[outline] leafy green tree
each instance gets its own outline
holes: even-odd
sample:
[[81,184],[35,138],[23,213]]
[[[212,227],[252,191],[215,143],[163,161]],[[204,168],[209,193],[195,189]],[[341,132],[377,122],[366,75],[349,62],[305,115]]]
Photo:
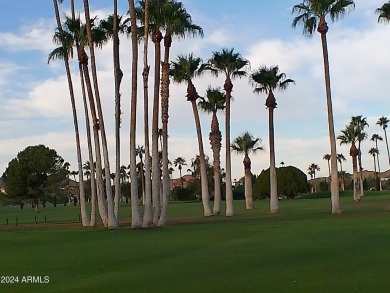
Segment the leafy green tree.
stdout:
[[48,195],[48,186],[53,190],[53,185],[57,186],[58,191],[61,183],[66,179],[67,172],[63,167],[64,161],[61,156],[58,155],[56,151],[43,145],[38,145],[36,146],[30,146],[18,153],[17,157],[10,161],[2,177],[4,181],[8,196],[19,201],[31,201],[37,212],[39,212],[38,205],[40,201],[45,201]]
[[244,160],[243,160],[245,176],[245,189],[246,209],[254,209],[253,202],[253,193],[252,182],[251,161],[249,155],[250,152],[255,153],[260,150],[264,149],[259,145],[261,142],[260,138],[254,138],[249,132],[245,132],[244,134],[235,138],[231,146],[232,150],[238,153],[244,154]]
[[324,66],[324,70],[326,94],[329,134],[331,153],[331,192],[332,214],[340,214],[341,210],[339,200],[338,174],[336,157],[337,155],[335,133],[334,129],[333,110],[331,94],[330,78],[329,61],[327,41],[328,25],[325,18],[329,15],[332,21],[336,21],[345,15],[348,9],[352,9],[356,6],[353,0],[304,0],[299,4],[294,6],[291,12],[299,14],[293,20],[292,26],[295,27],[300,24],[303,26],[303,34],[307,36],[312,36],[316,29],[320,33],[321,38]]
[[[278,179],[278,194],[284,196],[289,199],[295,198],[299,193],[305,193],[309,191],[310,187],[307,181],[307,177],[304,172],[297,168],[293,166],[286,166],[288,167],[276,168]],[[262,171],[260,175],[255,179],[253,190],[255,199],[270,198],[270,192],[269,169]]]
[[262,66],[250,75],[250,79],[255,87],[254,92],[267,94],[267,98],[265,104],[268,109],[269,117],[269,136],[270,158],[270,181],[271,187],[270,210],[271,213],[278,213],[279,209],[277,189],[277,182],[275,158],[274,133],[274,110],[277,105],[274,93],[275,90],[284,90],[292,83],[296,83],[291,79],[287,79],[285,73],[281,73],[278,66],[272,66],[270,67]]

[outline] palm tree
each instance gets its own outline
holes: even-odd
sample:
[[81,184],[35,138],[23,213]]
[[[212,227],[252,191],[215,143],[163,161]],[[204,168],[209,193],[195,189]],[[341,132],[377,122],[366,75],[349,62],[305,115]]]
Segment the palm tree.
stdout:
[[294,28],[299,24],[303,24],[303,35],[312,36],[316,28],[321,36],[324,66],[325,83],[327,104],[328,122],[331,156],[331,190],[332,214],[341,214],[339,199],[338,176],[336,156],[337,156],[332,103],[330,82],[329,61],[327,43],[327,38],[328,26],[325,18],[329,15],[332,21],[336,21],[340,18],[344,16],[348,9],[352,10],[355,6],[354,1],[350,0],[332,0],[328,1],[320,0],[303,0],[302,4],[295,5],[292,10],[292,13],[298,13],[298,16],[293,19],[292,25]]
[[[185,38],[187,36],[203,36],[203,32],[202,28],[192,23],[191,17],[187,12],[181,2],[177,2],[173,0],[163,0],[161,12],[164,18],[164,22],[163,26],[165,31],[164,40],[164,60],[161,65],[162,66],[161,85],[161,117],[163,133],[163,147],[162,152],[163,166],[163,195],[162,212],[158,225],[161,226],[165,225],[170,188],[169,179],[168,156],[168,124],[169,92],[169,55],[173,37]],[[204,215],[210,215],[209,207],[205,209]],[[205,206],[206,193],[204,196],[202,190],[202,197]],[[195,107],[196,109],[196,103],[194,100]],[[207,195],[207,202],[208,200],[208,193]]]
[[144,2],[144,19],[143,17],[144,25],[144,44],[143,65],[144,65],[142,74],[143,78],[144,96],[144,125],[145,165],[145,207],[144,212],[143,223],[142,227],[145,228],[151,225],[153,221],[152,209],[151,176],[151,162],[150,158],[149,137],[149,106],[148,87],[149,71],[150,67],[148,64],[148,51],[149,29],[149,11],[150,1],[146,0]]
[[189,56],[180,55],[175,62],[172,62],[172,68],[170,72],[173,78],[173,81],[179,84],[184,82],[187,83],[187,100],[191,103],[193,111],[198,141],[199,155],[201,172],[202,200],[204,212],[204,216],[211,216],[211,211],[209,201],[209,192],[207,176],[207,170],[206,168],[201,127],[198,110],[196,102],[199,96],[194,85],[192,81],[195,77],[203,73],[202,70],[203,68],[201,59],[193,56],[192,54],[187,55]]
[[145,191],[145,180],[144,169],[143,156],[145,153],[144,147],[142,146],[137,146],[136,150],[135,151],[136,156],[138,156],[140,160],[140,165],[139,170],[141,182],[142,198],[142,204],[145,204],[146,200]]
[[[102,140],[102,144],[104,163],[105,175],[106,179],[110,177],[110,168],[108,148],[103,115],[98,84],[97,72],[95,56],[94,49],[94,43],[92,33],[92,26],[91,19],[89,11],[89,0],[83,0],[84,6],[84,10],[86,22],[86,27],[87,37],[90,54],[92,73],[97,110],[99,118],[98,125],[100,132]],[[107,225],[109,229],[118,229],[118,221],[115,216],[114,209],[114,205],[110,180],[106,180],[106,189],[107,211]]]
[[173,163],[175,167],[178,167],[180,175],[181,183],[181,188],[183,188],[183,184],[182,171],[181,173],[182,169],[182,166],[187,165],[187,164],[184,158],[182,157],[177,157],[174,161]]
[[224,90],[225,90],[226,104],[225,129],[226,155],[226,216],[234,216],[232,183],[231,168],[230,132],[230,109],[231,95],[233,88],[232,79],[238,77],[240,78],[247,75],[245,68],[249,65],[249,61],[245,59],[238,53],[234,52],[234,48],[230,49],[223,49],[219,52],[213,52],[213,56],[208,62],[206,69],[210,70],[216,77],[220,73],[225,75]]
[[367,118],[363,118],[361,114],[360,116],[353,116],[351,119],[351,124],[355,125],[359,134],[357,138],[358,146],[357,145],[358,151],[358,163],[359,169],[360,185],[361,196],[364,196],[363,179],[363,170],[361,158],[361,142],[367,138],[367,133],[363,131],[367,125],[368,128]]
[[283,168],[285,164],[283,160],[281,163],[280,161],[280,163]]
[[[311,179],[315,180],[316,176],[316,172],[319,171],[320,171],[320,167],[317,164],[313,163],[309,165],[308,169],[308,173],[311,177]],[[313,192],[316,192],[316,188],[314,187]],[[313,186],[314,186],[314,182],[313,181]]]
[[387,1],[389,2],[383,4],[381,7],[376,9],[376,13],[379,14],[378,18],[378,22],[389,23],[390,21],[390,1]]
[[[370,140],[375,142],[375,147],[378,151],[378,140],[382,141],[384,139],[378,134],[373,134]],[[382,191],[381,177],[380,174],[381,173],[379,159],[379,150],[377,156],[377,161],[379,181],[379,190]]]
[[211,127],[211,131],[209,135],[209,138],[213,155],[214,191],[214,199],[213,214],[219,214],[221,209],[221,185],[220,162],[220,155],[222,136],[221,132],[219,128],[219,124],[217,116],[217,110],[225,110],[225,103],[226,101],[225,96],[217,87],[216,89],[208,88],[206,94],[207,100],[202,97],[198,104],[199,108],[208,113],[212,113]]
[[325,154],[323,157],[324,160],[327,160],[328,167],[329,177],[331,176],[330,171],[330,161],[331,157],[330,154]]
[[374,148],[371,148],[368,152],[369,154],[373,156],[374,162],[374,178],[375,186],[375,190],[377,190],[377,180],[376,163],[376,158],[379,154],[379,150],[378,149],[373,147]]
[[244,154],[244,160],[243,160],[245,175],[245,191],[246,205],[246,209],[254,209],[253,202],[252,176],[251,169],[251,161],[249,157],[249,152],[255,153],[259,150],[263,150],[263,148],[258,144],[262,143],[260,138],[254,138],[253,135],[248,132],[244,132],[242,136],[239,136],[235,138],[231,146],[232,150],[238,153]]
[[269,134],[270,156],[270,213],[279,213],[279,207],[277,189],[277,179],[275,161],[274,132],[274,123],[273,114],[277,104],[273,92],[276,90],[285,90],[290,83],[296,83],[291,79],[286,79],[285,73],[280,73],[278,66],[274,66],[270,67],[262,66],[250,75],[250,80],[255,87],[254,92],[259,93],[264,93],[268,95],[265,105],[268,109],[269,117]]
[[131,198],[132,220],[131,224],[133,228],[138,228],[142,226],[142,222],[139,211],[138,206],[139,206],[138,195],[137,173],[136,170],[136,123],[137,119],[136,115],[137,107],[137,81],[138,59],[137,27],[136,20],[136,12],[134,2],[134,0],[129,0],[130,17],[131,27],[132,51],[132,86],[131,95],[130,134],[130,167],[131,189]]
[[68,35],[64,33],[62,27],[58,4],[58,0],[53,0],[53,2],[56,18],[57,24],[57,28],[60,36],[59,40],[61,44],[60,49],[56,52],[59,54],[50,54],[49,56],[48,63],[55,58],[59,58],[63,59],[67,76],[71,104],[72,110],[74,127],[75,131],[76,141],[76,149],[78,165],[79,181],[79,190],[80,210],[82,222],[82,226],[89,226],[90,222],[86,211],[85,200],[85,193],[83,175],[82,158],[81,153],[80,138],[77,115],[74,91],[69,62],[69,58],[72,53],[72,46],[68,43],[72,41],[71,40]]
[[390,120],[386,117],[383,116],[379,118],[376,124],[380,126],[384,130],[386,146],[388,155],[389,163],[389,167],[390,165],[390,155],[388,143],[386,128],[388,127],[388,122],[389,124]]
[[342,162],[345,161],[346,161],[346,159],[343,154],[337,154],[337,160],[340,164],[341,183],[341,191],[344,191],[345,190],[344,175],[344,174],[342,166]]
[[359,133],[359,132],[356,126],[352,124],[351,124],[345,127],[345,129],[341,131],[343,133],[336,138],[340,140],[340,145],[345,144],[351,144],[350,151],[350,155],[352,158],[353,171],[354,187],[354,200],[356,201],[360,201],[360,186],[358,177],[357,164],[357,157],[359,152],[356,146],[356,143],[358,139]]

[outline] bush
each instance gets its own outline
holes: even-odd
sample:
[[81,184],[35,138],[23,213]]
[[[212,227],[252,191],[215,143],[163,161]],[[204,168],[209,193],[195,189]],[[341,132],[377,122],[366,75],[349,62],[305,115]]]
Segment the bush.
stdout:
[[[276,169],[278,185],[278,195],[283,195],[288,198],[294,198],[300,193],[304,193],[309,191],[310,187],[308,183],[306,174],[297,168],[292,166],[277,168]],[[257,199],[269,198],[270,194],[270,176],[269,169],[263,170],[261,174],[257,177],[253,188],[254,198]]]
[[195,200],[196,198],[195,194],[189,189],[187,188],[181,188],[180,186],[176,186],[171,192],[171,197],[176,200],[181,201],[186,201]]

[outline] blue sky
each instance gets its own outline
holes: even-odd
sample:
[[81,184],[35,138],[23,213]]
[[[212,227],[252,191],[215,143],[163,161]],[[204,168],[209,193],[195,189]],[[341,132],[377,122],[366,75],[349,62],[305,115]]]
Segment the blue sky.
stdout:
[[[275,93],[279,108],[275,109],[276,161],[296,166],[306,172],[309,164],[316,163],[322,168],[317,176],[327,176],[327,163],[322,159],[323,155],[330,152],[328,134],[321,45],[318,33],[311,38],[303,37],[301,28],[292,29],[291,7],[301,1],[283,0],[268,1],[250,0],[240,2],[229,0],[182,0],[195,23],[204,28],[204,38],[174,40],[172,48],[171,61],[179,54],[193,53],[206,61],[213,52],[232,47],[250,61],[252,71],[262,65],[279,65],[280,70],[297,82],[285,91]],[[0,117],[0,174],[4,171],[9,161],[28,145],[43,144],[56,149],[76,170],[76,158],[72,119],[63,63],[58,60],[47,66],[47,56],[56,46],[50,41],[56,25],[51,1],[26,1],[0,0]],[[367,131],[370,138],[374,132],[383,135],[383,130],[374,124],[380,116],[390,117],[389,81],[390,55],[388,51],[390,43],[390,25],[378,24],[375,9],[384,4],[384,0],[357,0],[355,10],[335,24],[330,21],[328,37],[335,126],[336,135],[349,121],[351,116],[362,115],[367,118],[370,125]],[[232,125],[231,139],[247,131],[261,138],[265,151],[252,156],[252,170],[257,174],[269,166],[268,139],[268,112],[264,107],[265,97],[252,93],[253,88],[247,78],[234,81],[231,121]],[[169,132],[171,161],[182,155],[189,164],[197,152],[197,142],[191,107],[185,97],[185,86],[171,85]],[[111,156],[114,163],[114,140],[112,59],[111,46],[97,51],[99,75]],[[128,154],[131,44],[127,38],[121,40],[121,61],[125,75],[122,84],[123,109],[122,142],[122,163],[128,166]],[[100,19],[111,13],[111,1],[103,0],[96,1],[90,0],[91,15],[97,15]],[[207,75],[194,81],[200,95],[204,94],[208,86],[222,87],[223,79]],[[208,138],[210,118],[207,114],[201,114],[201,120],[206,154],[211,155]],[[373,170],[372,158],[367,154],[373,143],[368,140],[362,144],[363,168]],[[242,156],[233,154],[233,179],[243,176]],[[142,92],[140,87],[139,94],[138,144],[143,144]],[[388,169],[385,144],[381,142],[379,146],[382,171]],[[343,168],[351,173],[351,165],[347,147],[338,145],[337,153],[343,153],[347,159]],[[80,96],[78,95],[80,130],[85,138]],[[125,13],[128,9],[126,1],[120,1],[120,12]],[[86,142],[83,138],[83,160],[87,161]],[[74,83],[79,94],[77,73],[74,69]],[[222,132],[224,131],[224,114],[219,115]],[[67,0],[61,7],[62,12],[69,11]],[[82,14],[81,0],[77,3]],[[151,53],[148,60],[154,60]],[[76,62],[71,65],[76,70]]]

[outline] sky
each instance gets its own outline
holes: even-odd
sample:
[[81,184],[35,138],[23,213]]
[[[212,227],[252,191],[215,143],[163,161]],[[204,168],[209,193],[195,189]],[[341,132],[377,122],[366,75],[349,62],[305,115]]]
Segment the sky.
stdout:
[[[300,0],[248,0],[240,2],[229,0],[182,0],[194,23],[202,27],[204,31],[204,38],[173,39],[171,53],[171,62],[179,55],[192,53],[206,61],[211,57],[213,52],[232,48],[250,61],[249,74],[263,65],[269,66],[278,65],[280,70],[296,82],[282,92],[274,92],[278,105],[274,113],[276,165],[295,166],[306,173],[309,165],[314,162],[320,166],[317,177],[328,176],[328,164],[322,157],[330,152],[322,53],[320,37],[317,32],[310,38],[303,36],[302,27],[292,28],[292,8]],[[28,1],[0,0],[0,131],[0,175],[4,172],[8,164],[18,153],[28,146],[42,144],[54,149],[71,165],[71,170],[77,170],[77,164],[74,129],[67,82],[63,62],[58,60],[47,65],[47,56],[56,47],[51,40],[56,26],[52,0]],[[363,169],[373,170],[373,159],[367,151],[376,145],[369,140],[374,132],[384,137],[383,130],[375,123],[380,116],[390,117],[390,53],[390,26],[379,22],[375,10],[387,1],[381,0],[356,0],[354,10],[336,23],[328,19],[329,31],[327,35],[329,55],[335,131],[338,136],[349,122],[352,116],[363,115],[369,123],[367,140],[362,143]],[[267,96],[254,93],[248,77],[233,80],[233,100],[231,106],[231,140],[248,130],[254,137],[260,138],[264,151],[251,155],[253,173],[258,174],[269,167],[268,112],[264,104]],[[195,125],[191,105],[186,100],[186,86],[171,83],[169,117],[169,158],[172,162],[178,157],[184,157],[188,165],[183,168],[184,175],[198,152]],[[114,102],[112,47],[109,43],[101,50],[96,51],[98,74],[109,146],[112,171],[115,163]],[[131,71],[131,40],[123,37],[121,41],[121,64],[124,75],[122,83],[122,165],[129,165],[129,127]],[[71,62],[75,88],[84,162],[88,160],[85,126],[76,60]],[[224,78],[216,78],[207,73],[193,81],[200,96],[204,96],[208,87],[223,87]],[[102,0],[90,0],[91,15],[102,19],[112,13],[112,1]],[[139,78],[137,113],[137,145],[143,145],[143,103],[142,82]],[[205,153],[212,163],[212,154],[208,137],[210,131],[211,115],[200,113]],[[232,153],[232,177],[239,180],[244,174],[243,155]],[[343,153],[347,160],[343,165],[343,169],[352,174],[352,165],[348,146],[340,146],[337,141],[337,153]],[[379,141],[381,171],[389,169],[385,143]],[[125,14],[128,9],[128,1],[120,1],[119,14]],[[62,17],[69,12],[69,1],[65,1],[60,7]],[[225,167],[225,143],[224,138],[221,153],[222,167]],[[219,113],[220,126],[224,137],[224,113]],[[149,46],[149,63],[153,68],[153,49]],[[82,1],[76,1],[78,10],[83,18]],[[149,88],[152,89],[153,71],[151,71]],[[180,177],[176,167],[172,177]],[[140,58],[139,65],[140,71],[143,62]],[[141,58],[143,43],[139,50]]]

